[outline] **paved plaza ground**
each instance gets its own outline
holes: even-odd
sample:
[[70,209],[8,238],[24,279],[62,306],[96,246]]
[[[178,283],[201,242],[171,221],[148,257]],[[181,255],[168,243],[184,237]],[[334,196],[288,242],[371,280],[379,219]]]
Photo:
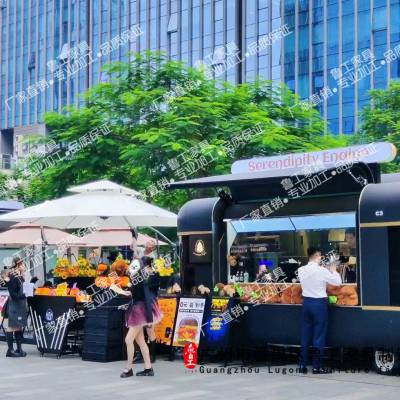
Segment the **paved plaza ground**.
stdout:
[[[337,373],[328,376],[270,373],[276,367],[260,367],[258,374],[246,369],[246,373],[240,373],[240,366],[236,374],[232,369],[232,374],[222,373],[202,374],[198,368],[196,373],[191,373],[186,370],[181,360],[170,361],[157,361],[155,368],[156,377],[137,377],[121,379],[119,375],[124,366],[124,362],[100,363],[82,361],[78,356],[65,356],[60,359],[50,356],[41,357],[34,346],[25,346],[28,356],[24,359],[5,358],[6,344],[0,342],[0,400],[18,399],[37,400],[69,400],[74,399],[87,400],[138,399],[143,400],[218,399],[241,400],[300,400],[304,399],[311,400],[324,399],[339,400],[352,400],[371,399],[398,400],[400,395],[400,377],[387,377],[373,373]],[[218,364],[206,365],[214,369]],[[138,364],[137,369],[143,366]]]

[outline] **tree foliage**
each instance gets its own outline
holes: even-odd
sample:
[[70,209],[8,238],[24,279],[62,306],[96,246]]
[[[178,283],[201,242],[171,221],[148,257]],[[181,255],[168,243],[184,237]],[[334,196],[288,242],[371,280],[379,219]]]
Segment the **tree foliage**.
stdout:
[[[109,179],[150,194],[150,201],[177,211],[194,193],[189,191],[166,191],[162,189],[166,181],[183,179],[182,170],[188,179],[216,174],[229,173],[232,162],[241,158],[290,152],[308,151],[344,145],[344,139],[323,134],[324,123],[316,110],[304,108],[296,95],[284,86],[277,86],[267,81],[257,81],[253,83],[234,86],[208,79],[203,72],[189,68],[178,62],[167,60],[162,54],[149,52],[142,55],[138,54],[128,63],[115,63],[107,67],[108,82],[98,84],[85,94],[86,106],[79,109],[72,109],[64,114],[50,113],[46,115],[45,121],[50,133],[47,138],[61,144],[64,149],[83,138],[91,131],[104,124],[110,127],[110,133],[99,137],[75,153],[64,158],[31,178],[25,200],[34,203],[63,195],[69,186],[99,179]],[[253,130],[257,126],[261,127],[262,133],[252,135],[249,140],[232,150],[232,139],[247,129]],[[157,194],[150,193],[157,185],[160,190]],[[183,156],[187,162],[183,166]]]
[[[375,89],[370,91],[371,103],[362,111],[362,126],[356,140],[365,143],[376,141],[387,141],[393,143],[399,150],[400,146],[400,81],[392,81],[386,89]],[[394,172],[399,170],[399,159],[398,157],[392,162],[384,165],[383,167],[386,172]]]

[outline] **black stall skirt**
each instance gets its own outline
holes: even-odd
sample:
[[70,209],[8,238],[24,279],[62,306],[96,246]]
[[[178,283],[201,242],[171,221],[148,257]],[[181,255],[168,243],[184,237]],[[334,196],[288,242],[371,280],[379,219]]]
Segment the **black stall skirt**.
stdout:
[[[379,310],[364,308],[360,306],[329,306],[329,321],[327,346],[334,347],[349,347],[360,348],[373,347],[396,348],[400,347],[400,311],[384,309]],[[233,338],[234,346],[246,347],[250,345],[263,347],[269,344],[300,345],[301,331],[302,305],[265,304],[257,305],[247,304],[247,310],[240,318],[237,328],[240,333]],[[245,308],[246,304],[241,305]]]

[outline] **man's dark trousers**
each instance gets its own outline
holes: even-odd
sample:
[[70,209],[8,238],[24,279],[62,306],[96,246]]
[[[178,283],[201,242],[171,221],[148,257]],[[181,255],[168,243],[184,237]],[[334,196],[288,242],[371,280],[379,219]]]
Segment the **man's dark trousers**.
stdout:
[[308,348],[312,342],[313,350],[313,368],[317,369],[321,367],[321,360],[323,359],[325,346],[328,322],[328,303],[327,298],[314,298],[304,297],[303,312],[301,346],[300,365],[303,366],[307,366],[308,362]]

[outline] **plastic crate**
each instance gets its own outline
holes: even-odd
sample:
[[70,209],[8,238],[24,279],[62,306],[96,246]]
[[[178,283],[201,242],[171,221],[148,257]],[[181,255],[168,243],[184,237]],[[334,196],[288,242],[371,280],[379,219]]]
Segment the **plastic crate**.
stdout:
[[82,353],[82,360],[87,361],[107,362],[118,361],[123,360],[123,352],[121,347],[103,347],[99,346],[95,349],[91,349],[86,350],[84,349]]

